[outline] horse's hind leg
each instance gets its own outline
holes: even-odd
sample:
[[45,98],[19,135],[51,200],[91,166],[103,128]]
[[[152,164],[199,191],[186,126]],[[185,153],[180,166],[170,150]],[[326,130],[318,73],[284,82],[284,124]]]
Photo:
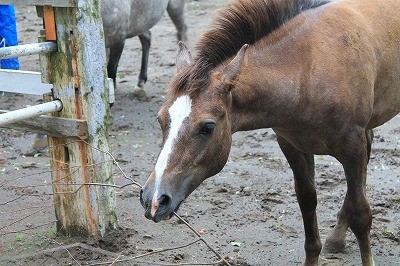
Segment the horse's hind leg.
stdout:
[[296,194],[301,210],[305,232],[305,245],[306,259],[304,265],[318,265],[318,259],[322,247],[319,235],[316,212],[317,200],[314,177],[314,159],[313,155],[302,153],[296,149],[282,138],[278,136],[278,142],[293,171],[295,183]]
[[124,47],[125,41],[126,40],[120,40],[115,42],[114,42],[112,46],[108,49],[110,50],[109,56],[109,60],[107,65],[108,77],[113,79],[114,84],[114,88],[116,88],[116,78],[117,70],[120,58]]
[[184,20],[184,12],[185,0],[170,0],[167,7],[167,11],[170,17],[178,31],[177,36],[179,41],[187,42],[187,27]]
[[143,88],[144,85],[147,81],[147,74],[148,64],[149,52],[151,44],[151,34],[150,30],[149,30],[144,33],[138,36],[140,40],[142,47],[142,53],[141,66],[140,73],[138,78],[138,82],[137,86],[141,88]]
[[374,135],[372,129],[368,129],[370,130],[366,130],[367,147],[367,154],[368,158],[367,163],[368,165],[370,158],[371,148]]
[[370,207],[366,197],[366,177],[369,147],[372,137],[371,132],[352,130],[347,137],[348,138],[342,140],[335,148],[335,156],[342,164],[345,172],[347,184],[347,190],[343,206],[339,214],[339,219],[346,219],[349,226],[355,235],[359,244],[361,255],[363,265],[374,265],[370,244],[370,231],[372,220],[372,216]]
[[346,233],[349,226],[345,214],[344,207],[343,204],[337,215],[337,221],[334,228],[332,232],[326,240],[323,250],[324,253],[338,253],[343,251],[346,245]]
[[[337,215],[337,221],[335,226],[332,232],[325,242],[323,250],[324,253],[338,253],[343,251],[346,245],[346,233],[349,226],[345,213],[344,206],[343,204]],[[369,161],[373,136],[373,130],[366,130],[367,150],[368,161]]]

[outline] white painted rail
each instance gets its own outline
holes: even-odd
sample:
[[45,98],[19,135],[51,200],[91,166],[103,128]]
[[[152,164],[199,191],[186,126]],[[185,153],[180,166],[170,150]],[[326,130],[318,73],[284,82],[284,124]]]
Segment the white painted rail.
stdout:
[[24,45],[12,46],[1,48],[0,49],[0,59],[14,58],[17,57],[30,55],[44,53],[48,53],[57,51],[57,44],[53,42],[42,42],[40,43],[26,44]]
[[46,114],[57,111],[60,111],[62,108],[62,103],[59,99],[54,101],[48,102],[41,104],[13,111],[8,112],[3,114],[0,114],[0,126],[2,126],[20,121],[31,118]]
[[51,92],[53,85],[49,84],[42,83],[41,78],[41,72],[24,71],[16,70],[0,69],[0,91],[16,93],[19,93],[35,95],[43,95]]

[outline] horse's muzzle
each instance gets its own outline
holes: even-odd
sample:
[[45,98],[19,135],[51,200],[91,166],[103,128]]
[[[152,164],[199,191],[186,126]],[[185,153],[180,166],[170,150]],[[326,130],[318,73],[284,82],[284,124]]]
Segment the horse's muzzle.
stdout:
[[175,210],[172,205],[172,200],[169,195],[163,194],[158,197],[157,192],[151,197],[145,197],[143,189],[141,189],[140,194],[140,201],[142,205],[145,209],[145,217],[157,223],[163,220],[167,220],[171,218]]

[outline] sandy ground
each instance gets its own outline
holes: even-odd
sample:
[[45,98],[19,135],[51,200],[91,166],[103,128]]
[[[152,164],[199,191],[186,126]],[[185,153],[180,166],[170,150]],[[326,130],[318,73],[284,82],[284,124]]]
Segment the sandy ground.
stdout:
[[[304,257],[303,245],[304,237],[301,215],[295,197],[291,171],[277,144],[272,130],[265,129],[235,134],[230,158],[223,171],[205,182],[185,201],[179,212],[223,256],[228,258],[236,265],[300,265]],[[156,224],[145,219],[138,198],[138,188],[130,187],[117,191],[118,222],[121,229],[104,239],[67,239],[56,235],[51,193],[49,163],[46,153],[33,157],[22,155],[31,148],[34,135],[0,128],[0,265],[67,265],[106,262],[110,264],[119,256],[131,256],[184,244],[196,239],[195,235],[184,225],[175,218]],[[161,133],[155,118],[160,107],[165,100],[165,91],[174,70],[176,48],[175,28],[167,16],[152,30],[153,38],[149,66],[149,80],[146,85],[147,99],[137,99],[131,95],[137,80],[140,65],[140,48],[138,38],[128,40],[120,63],[115,105],[112,109],[113,124],[110,131],[111,151],[119,161],[125,173],[143,184],[151,171],[160,149]],[[371,161],[368,168],[367,193],[373,211],[372,246],[376,265],[400,265],[400,117],[398,116],[385,125],[376,129]],[[321,238],[325,240],[335,222],[336,213],[341,205],[345,194],[345,180],[342,168],[336,160],[327,156],[316,156],[316,179],[319,202],[318,215]],[[224,4],[226,0],[188,0],[185,17],[189,27],[189,46],[193,48],[201,33],[206,27],[216,8]],[[201,242],[193,246],[150,257],[141,258],[145,266],[154,263],[181,263],[212,262],[218,260]],[[348,244],[343,254],[322,254],[319,265],[361,265],[359,251],[353,234],[348,231]],[[21,44],[34,42],[41,24],[32,8],[19,8],[17,14]],[[12,110],[35,103],[40,98],[6,93],[0,97],[0,109]],[[21,69],[38,71],[37,57],[21,58]],[[116,184],[127,183],[118,169],[113,169]],[[72,244],[69,249],[73,258],[62,248]],[[137,265],[131,261],[125,265]]]

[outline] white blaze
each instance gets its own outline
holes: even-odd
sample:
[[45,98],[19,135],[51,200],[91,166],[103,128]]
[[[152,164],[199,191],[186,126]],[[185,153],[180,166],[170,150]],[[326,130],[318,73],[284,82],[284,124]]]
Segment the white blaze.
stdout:
[[169,157],[172,151],[174,142],[177,137],[180,130],[182,126],[184,119],[190,116],[191,110],[191,105],[192,101],[189,96],[185,95],[177,98],[168,110],[169,112],[171,122],[170,125],[170,129],[168,137],[158,158],[155,168],[155,190],[153,198],[153,203],[157,200],[159,187],[161,183],[161,178],[166,168],[168,163]]

